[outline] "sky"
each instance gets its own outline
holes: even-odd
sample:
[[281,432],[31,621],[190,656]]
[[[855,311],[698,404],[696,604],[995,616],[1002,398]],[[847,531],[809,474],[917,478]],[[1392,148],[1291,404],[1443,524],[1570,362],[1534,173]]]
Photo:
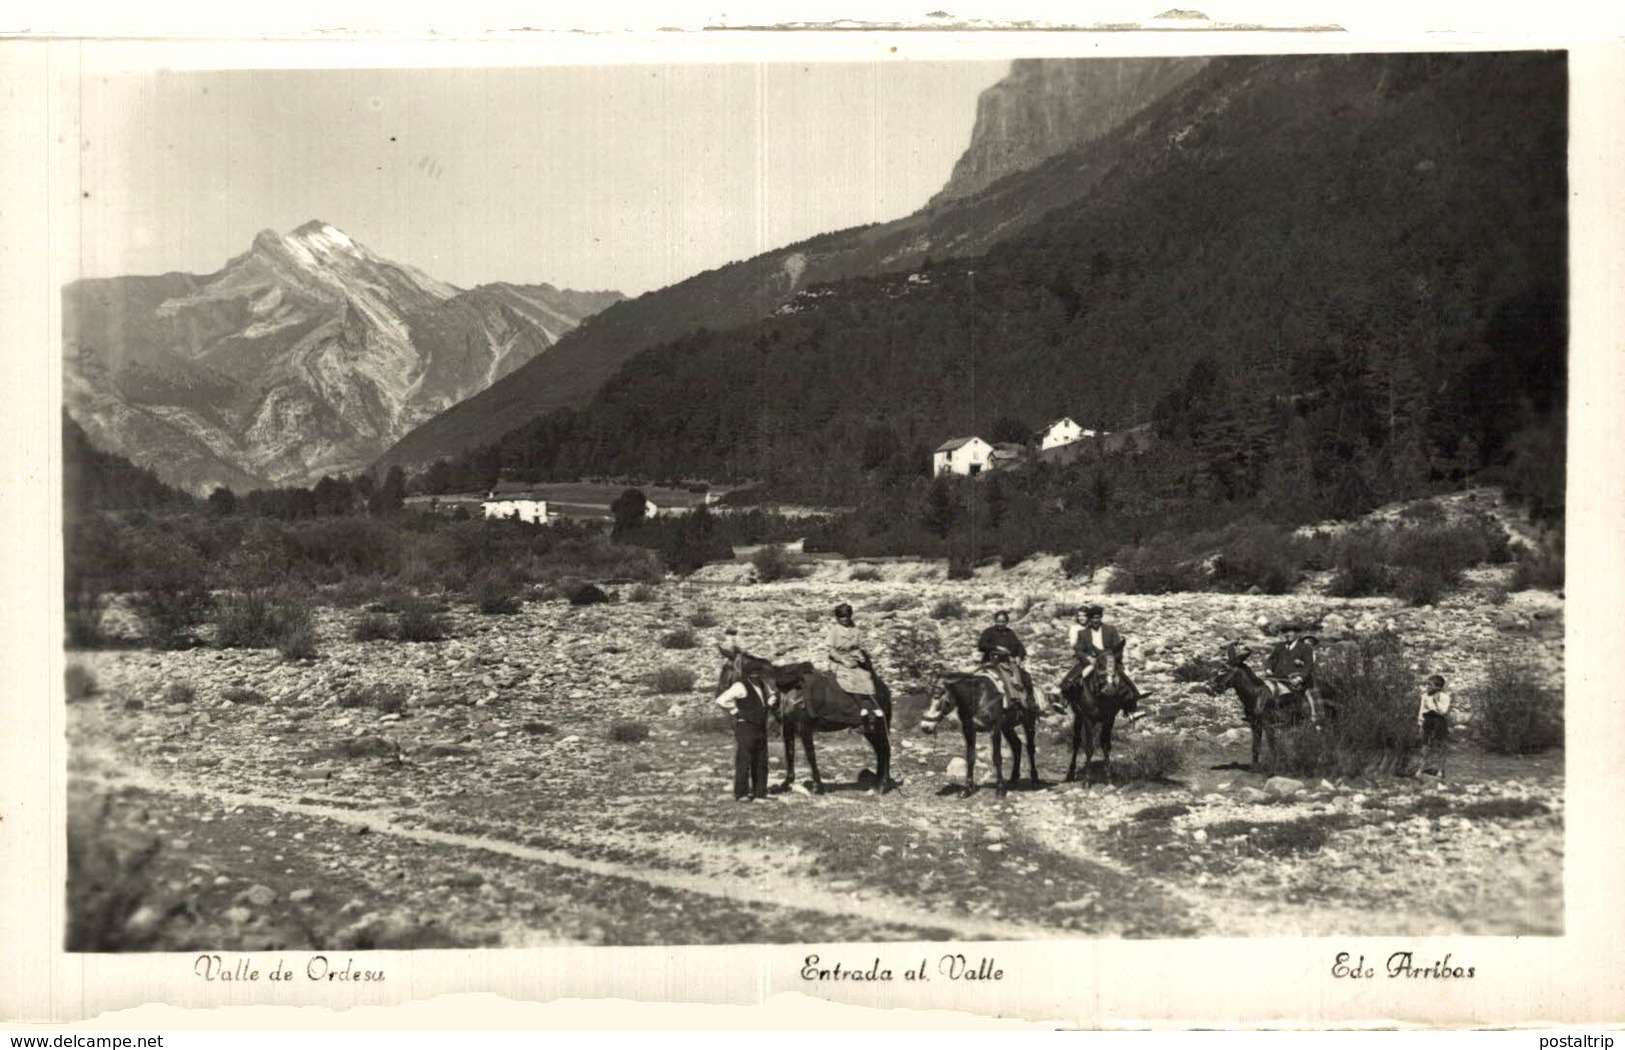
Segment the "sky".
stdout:
[[1007,60],[946,62],[630,64],[535,68],[167,71],[80,76],[65,94],[80,132],[79,162],[70,174],[80,200],[80,229],[73,277],[216,271],[266,227],[285,232],[313,218],[329,222],[379,254],[463,287],[497,280],[638,293],[829,230],[900,217],[917,209],[941,188],[970,139],[978,94],[1005,74]]

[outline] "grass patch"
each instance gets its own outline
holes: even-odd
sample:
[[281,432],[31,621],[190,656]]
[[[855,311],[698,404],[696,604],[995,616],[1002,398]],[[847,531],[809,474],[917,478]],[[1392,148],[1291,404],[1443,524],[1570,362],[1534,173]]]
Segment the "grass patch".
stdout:
[[720,621],[710,607],[702,605],[695,610],[688,618],[689,625],[697,629],[705,629],[717,626]]
[[583,606],[606,603],[610,601],[609,595],[602,589],[594,584],[586,583],[574,587],[567,591],[567,599],[572,606]]
[[1139,821],[1167,821],[1191,813],[1190,807],[1182,803],[1166,803],[1148,807],[1138,811],[1132,815],[1132,819]]
[[883,612],[890,612],[910,608],[916,605],[918,600],[913,595],[900,594],[888,596],[875,604],[875,610]]
[[276,647],[285,660],[308,660],[318,657],[317,635],[312,611],[308,606],[300,604],[284,606],[278,610],[277,621]]
[[1223,670],[1223,665],[1218,661],[1199,657],[1186,659],[1172,669],[1171,674],[1175,680],[1184,683],[1201,683],[1210,682]]
[[964,603],[957,598],[945,597],[938,600],[932,607],[930,614],[931,618],[937,620],[957,620],[966,618],[968,611]]
[[646,583],[637,583],[626,592],[625,600],[634,603],[645,603],[653,601],[657,596],[657,590],[653,585]]
[[450,625],[449,619],[439,610],[443,607],[419,598],[410,598],[401,602],[397,618],[399,640],[411,642],[430,642],[444,640],[449,633]]
[[197,696],[195,688],[189,683],[183,682],[176,682],[169,685],[163,693],[164,702],[173,705],[189,705],[195,703]]
[[730,713],[712,705],[705,708],[685,712],[680,721],[681,730],[685,733],[699,735],[731,735],[733,731],[733,717]]
[[608,739],[613,742],[620,743],[641,743],[647,740],[650,734],[650,729],[648,725],[642,722],[626,720],[615,720],[611,725],[608,731]]
[[693,670],[673,665],[666,665],[657,669],[650,677],[650,686],[657,694],[672,694],[692,691],[697,677]]
[[262,693],[251,688],[239,686],[230,686],[221,691],[221,698],[236,705],[263,706],[268,702],[268,698]]
[[404,712],[411,692],[405,686],[388,683],[376,683],[349,690],[339,696],[338,705],[344,708],[370,708],[386,714]]
[[1214,842],[1242,840],[1238,843],[1244,851],[1264,856],[1279,857],[1300,856],[1319,852],[1329,840],[1331,831],[1340,822],[1317,818],[1306,818],[1295,820],[1261,824],[1245,820],[1224,821],[1206,827],[1209,840]]
[[1183,745],[1172,736],[1150,736],[1136,742],[1135,748],[1123,766],[1124,774],[1133,780],[1164,781],[1170,779],[1184,770],[1186,763],[1186,755]]
[[883,577],[878,568],[870,566],[860,566],[850,569],[849,579],[856,582],[877,582]]
[[1563,552],[1559,544],[1555,549],[1526,550],[1521,552],[1514,567],[1510,589],[1517,591],[1536,589],[1558,591],[1564,589],[1566,576]]
[[514,615],[520,611],[521,602],[517,585],[508,574],[490,572],[481,576],[473,588],[473,600],[480,613],[486,615]]
[[1461,816],[1471,819],[1508,820],[1524,819],[1549,814],[1551,809],[1544,803],[1533,799],[1511,798],[1499,798],[1478,800],[1460,805],[1457,811]]
[[351,638],[358,642],[366,642],[392,640],[395,635],[395,627],[389,616],[382,613],[368,612],[361,615],[352,625]]
[[660,641],[661,646],[666,649],[687,650],[696,648],[699,643],[698,637],[693,629],[681,628],[663,635]]

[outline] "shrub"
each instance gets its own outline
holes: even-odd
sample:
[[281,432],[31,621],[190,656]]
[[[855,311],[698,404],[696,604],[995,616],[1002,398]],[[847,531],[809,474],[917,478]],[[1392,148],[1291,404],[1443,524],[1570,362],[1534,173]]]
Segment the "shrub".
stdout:
[[692,629],[682,628],[665,634],[659,641],[663,648],[672,649],[692,649],[698,646],[698,637]]
[[951,581],[958,580],[967,580],[973,577],[973,567],[971,561],[965,558],[950,558],[946,574],[946,578]]
[[571,605],[578,606],[606,603],[610,601],[608,594],[599,587],[593,584],[588,583],[573,587],[567,593],[568,600]]
[[300,604],[291,604],[280,607],[277,614],[277,649],[284,659],[293,660],[313,659],[318,655],[316,630],[312,613],[308,606]]
[[626,594],[626,601],[636,603],[646,603],[654,600],[657,596],[657,589],[649,583],[638,583],[629,589]]
[[1126,766],[1126,771],[1133,780],[1166,780],[1183,771],[1186,763],[1185,750],[1178,740],[1170,736],[1148,736],[1138,742]]
[[70,702],[82,700],[94,695],[98,690],[98,685],[93,675],[81,665],[71,664],[65,668],[65,687],[66,699]]
[[933,606],[930,612],[931,618],[936,620],[963,619],[969,614],[963,602],[956,598],[945,597],[938,600]]
[[[67,828],[67,915],[66,950],[76,952],[140,951],[155,943],[168,919],[149,902],[156,889],[147,871],[163,846],[159,837],[149,837],[141,846],[125,846],[109,833],[113,825],[109,817],[112,801],[110,796],[97,803],[74,804]],[[136,921],[139,914],[153,915],[154,921],[145,923]],[[95,812],[82,812],[87,805]]]
[[1141,821],[1165,821],[1189,814],[1191,810],[1188,806],[1182,803],[1165,803],[1151,806],[1133,813],[1133,819]]
[[1425,500],[1410,505],[1401,510],[1400,517],[1405,520],[1417,524],[1433,524],[1442,523],[1446,518],[1446,514],[1443,508],[1437,502],[1430,500]]
[[800,579],[803,573],[781,546],[772,542],[763,546],[751,556],[750,561],[756,571],[758,580],[765,583],[789,579]]
[[680,727],[683,732],[693,734],[731,734],[733,730],[733,718],[731,714],[717,706],[708,704],[701,708],[685,712],[681,718]]
[[[893,639],[889,652],[890,665],[898,671],[900,683],[923,683],[941,668],[943,663],[941,638],[932,622],[908,622]],[[906,724],[899,720],[896,725]]]
[[1504,754],[1523,754],[1539,752],[1562,744],[1564,735],[1563,693],[1546,688],[1526,665],[1507,657],[1496,657],[1489,663],[1484,682],[1472,694],[1475,735],[1488,750]]
[[340,695],[338,703],[341,708],[372,708],[382,713],[400,713],[405,710],[410,694],[409,689],[402,685],[391,683],[375,683],[354,688]]
[[887,596],[875,605],[876,610],[884,612],[893,611],[909,608],[915,605],[917,600],[914,596],[905,594]]
[[1419,699],[1418,684],[1396,637],[1388,634],[1361,638],[1353,644],[1325,648],[1316,664],[1321,697],[1336,708],[1335,718],[1326,718],[1320,730],[1306,724],[1279,731],[1280,771],[1308,776],[1358,776],[1373,772],[1392,772],[1402,768],[1416,741],[1415,723]]
[[872,566],[858,566],[850,570],[849,580],[860,582],[872,582],[879,581],[882,577],[880,570]]
[[215,643],[222,648],[263,648],[273,645],[279,633],[276,613],[269,593],[261,588],[244,592],[234,592],[221,604],[216,621]]
[[1006,569],[1014,568],[1033,554],[1033,550],[1025,546],[1000,550],[998,562],[1001,568]]
[[368,612],[356,620],[352,628],[351,635],[354,641],[365,642],[393,639],[395,633],[394,626],[388,616],[382,613]]
[[436,606],[429,602],[414,598],[402,602],[397,618],[399,636],[402,641],[417,642],[427,642],[443,640],[449,634],[449,620],[436,610]]
[[1097,568],[1097,560],[1093,553],[1080,550],[1068,553],[1062,557],[1061,566],[1064,575],[1070,579],[1082,576],[1092,578]]
[[516,585],[510,575],[492,572],[482,575],[475,584],[473,595],[474,601],[480,613],[488,615],[512,615],[519,612],[521,605]]
[[182,544],[150,541],[140,545],[134,559],[137,591],[131,602],[151,642],[161,648],[178,648],[190,644],[192,629],[203,622],[214,604],[206,583],[206,566],[193,549]]
[[1442,596],[1446,588],[1446,579],[1437,569],[1423,567],[1408,566],[1399,570],[1394,576],[1393,590],[1397,596],[1414,606],[1424,606],[1436,604]]
[[646,740],[650,734],[650,729],[648,725],[641,722],[622,720],[617,720],[611,723],[608,733],[608,739],[613,742],[622,743],[640,743]]
[[173,682],[165,690],[163,696],[166,703],[174,705],[190,705],[196,701],[196,689],[187,682]]
[[1560,545],[1552,549],[1522,550],[1518,556],[1512,577],[1511,588],[1516,591],[1533,589],[1560,590],[1565,586],[1564,554]]
[[709,606],[701,605],[688,617],[689,625],[700,630],[714,627],[720,622]]
[[1265,594],[1281,594],[1289,592],[1297,582],[1302,557],[1288,531],[1282,528],[1258,524],[1239,524],[1228,529],[1221,548],[1213,564],[1214,582],[1224,590],[1245,591],[1255,587]]
[[1123,549],[1118,554],[1113,573],[1106,589],[1110,593],[1166,594],[1201,590],[1207,586],[1207,575],[1199,562],[1185,557],[1176,544],[1170,541]]
[[697,675],[690,669],[672,665],[664,665],[656,670],[651,677],[650,684],[654,691],[662,694],[681,693],[691,691],[695,684]]
[[1171,674],[1176,681],[1187,683],[1201,683],[1210,682],[1223,669],[1221,662],[1204,658],[1188,658],[1173,668]]
[[251,688],[239,686],[230,686],[221,691],[221,699],[236,705],[262,706],[268,702],[267,697],[262,693]]

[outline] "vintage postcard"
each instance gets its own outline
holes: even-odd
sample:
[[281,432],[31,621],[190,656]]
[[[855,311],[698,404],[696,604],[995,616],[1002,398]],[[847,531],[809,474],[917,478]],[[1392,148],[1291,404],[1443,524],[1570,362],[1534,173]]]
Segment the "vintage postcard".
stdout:
[[1339,31],[1269,36],[1173,10],[1154,32],[742,32],[460,40],[11,42],[14,243],[11,469],[18,482],[4,773],[4,1017],[17,1021],[128,1023],[136,1008],[435,1006],[448,1026],[553,1021],[559,1000],[602,1002],[590,1024],[626,1022],[615,1003],[751,1006],[762,1025],[806,1004],[1069,1026],[1512,1026],[1619,1020],[1622,747],[1613,683],[1620,650],[1619,43],[1572,34],[1371,38]]

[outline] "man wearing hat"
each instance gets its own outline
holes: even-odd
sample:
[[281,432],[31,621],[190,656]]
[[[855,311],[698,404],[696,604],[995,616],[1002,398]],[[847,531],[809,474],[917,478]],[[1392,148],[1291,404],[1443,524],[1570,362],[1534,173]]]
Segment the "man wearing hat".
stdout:
[[1104,624],[1104,608],[1097,604],[1089,606],[1078,615],[1082,623],[1074,636],[1073,647],[1078,663],[1061,682],[1063,689],[1091,673],[1107,659],[1114,660],[1118,674],[1131,697],[1123,710],[1131,712],[1137,709],[1140,690],[1127,676],[1123,664],[1123,655],[1126,648],[1126,641],[1115,627]]
[[982,632],[977,643],[981,663],[990,668],[1002,683],[1005,693],[1005,707],[1010,707],[1013,701],[1024,704],[1037,714],[1037,708],[1030,676],[1019,663],[1027,654],[1025,647],[1009,624],[1009,614],[1001,609],[994,615],[994,623]]
[[737,629],[729,626],[724,633],[724,639],[716,648],[725,661],[720,670],[716,691],[718,694],[743,677],[743,659],[746,654],[741,646]]
[[716,702],[731,713],[736,743],[734,790],[735,801],[746,802],[765,799],[767,795],[767,727],[770,693],[763,683],[750,677],[741,677],[716,697]]
[[1278,696],[1286,692],[1301,689],[1309,705],[1311,722],[1319,724],[1319,697],[1315,687],[1315,637],[1306,633],[1306,625],[1296,621],[1287,621],[1279,627],[1285,638],[1272,648],[1266,667],[1266,678]]

